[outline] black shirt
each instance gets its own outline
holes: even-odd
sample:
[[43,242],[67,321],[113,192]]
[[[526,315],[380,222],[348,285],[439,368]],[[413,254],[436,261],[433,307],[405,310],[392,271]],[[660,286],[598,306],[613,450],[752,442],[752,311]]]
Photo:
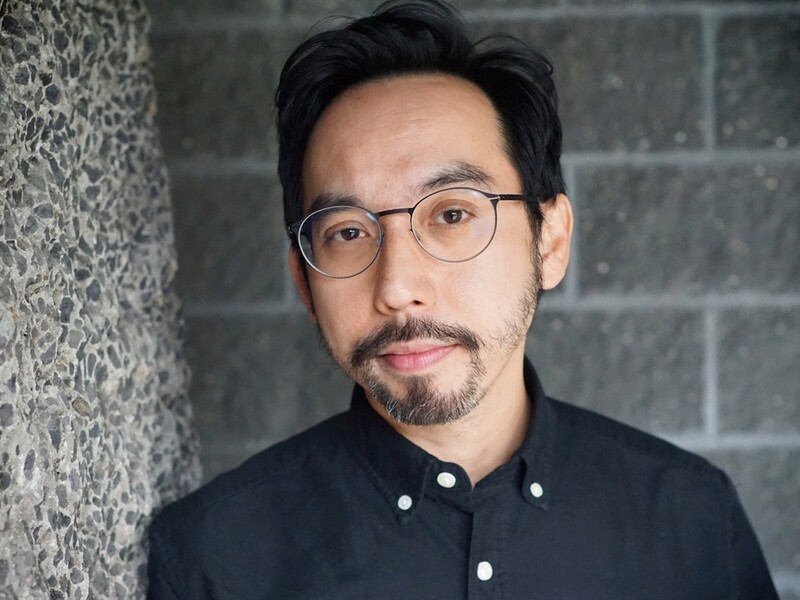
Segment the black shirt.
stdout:
[[716,599],[767,600],[778,599],[759,545],[727,476],[703,459],[649,435],[596,414],[546,397],[531,365],[525,364],[525,381],[534,413],[526,440],[514,457],[471,488],[466,472],[456,464],[442,462],[399,435],[371,407],[357,386],[350,410],[269,449],[164,510],[150,528],[149,599],[173,599],[438,599],[711,600]]

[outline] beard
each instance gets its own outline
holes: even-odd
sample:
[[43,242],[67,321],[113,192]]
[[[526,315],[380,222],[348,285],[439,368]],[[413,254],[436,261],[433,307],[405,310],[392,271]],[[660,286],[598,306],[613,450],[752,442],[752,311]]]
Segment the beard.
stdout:
[[[391,418],[402,424],[419,426],[447,424],[466,416],[476,408],[489,390],[484,380],[487,372],[483,357],[489,355],[506,359],[523,342],[532,321],[541,293],[541,260],[536,252],[532,258],[533,268],[520,296],[498,330],[490,333],[485,340],[466,327],[438,322],[424,317],[411,317],[402,322],[389,322],[377,328],[360,340],[345,360],[335,356],[323,332],[319,329],[321,341],[328,353],[346,374],[363,386],[369,395],[380,404]],[[412,341],[416,339],[434,340],[459,345],[470,354],[467,372],[461,384],[454,390],[443,392],[435,388],[435,374],[407,376],[403,378],[404,391],[399,394],[393,391],[376,366],[374,360],[380,357],[390,344]]]
[[[444,324],[420,317],[412,317],[402,323],[390,322],[380,327],[361,341],[350,354],[348,367],[354,379],[361,381],[370,394],[395,421],[410,425],[431,425],[451,422],[469,413],[480,401],[485,394],[479,383],[486,372],[481,356],[485,343],[473,332],[462,326]],[[410,341],[416,339],[436,340],[442,342],[461,345],[469,354],[469,365],[466,377],[457,390],[447,393],[440,392],[434,388],[434,377],[430,375],[414,375],[405,377],[403,381],[405,389],[402,396],[395,394],[377,371],[372,360],[380,356],[390,343]]]

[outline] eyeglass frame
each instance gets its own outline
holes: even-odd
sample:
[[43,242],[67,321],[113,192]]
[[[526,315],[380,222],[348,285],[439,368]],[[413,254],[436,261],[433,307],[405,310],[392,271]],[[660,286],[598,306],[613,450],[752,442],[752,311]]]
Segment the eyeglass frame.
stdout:
[[[501,201],[522,201],[536,204],[540,201],[537,197],[524,194],[496,194],[465,186],[456,186],[434,191],[421,198],[412,207],[388,209],[376,212],[371,211],[363,207],[343,204],[323,207],[312,212],[287,227],[287,231],[290,237],[294,239],[306,264],[323,276],[333,279],[348,279],[359,275],[367,270],[376,260],[383,246],[385,232],[380,223],[380,218],[388,215],[408,213],[409,217],[409,228],[418,246],[429,256],[439,261],[447,263],[459,263],[466,262],[475,258],[484,252],[491,244],[496,234],[497,226],[497,204]],[[422,245],[416,232],[413,227],[413,213],[419,205],[430,197],[451,190],[466,190],[478,193],[485,197],[492,203],[495,219],[491,237],[483,248],[471,257],[460,260],[447,260],[435,256]],[[358,208],[362,210],[375,221],[380,234],[376,244],[377,249],[373,257],[365,267],[356,273],[344,276],[336,276],[326,273],[314,265],[308,258],[299,239],[299,233],[306,221],[313,216],[321,212],[336,209]]]

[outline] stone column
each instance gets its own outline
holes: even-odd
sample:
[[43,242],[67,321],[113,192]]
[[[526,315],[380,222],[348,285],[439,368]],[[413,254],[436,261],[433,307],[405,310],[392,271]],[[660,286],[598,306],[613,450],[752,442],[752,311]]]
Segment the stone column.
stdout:
[[191,431],[187,394],[188,371],[182,355],[179,307],[173,286],[176,267],[167,180],[154,119],[156,108],[147,38],[150,21],[141,0],[0,0],[0,598],[135,598],[144,596],[146,548],[142,544],[152,511],[193,488],[199,480],[196,439]]

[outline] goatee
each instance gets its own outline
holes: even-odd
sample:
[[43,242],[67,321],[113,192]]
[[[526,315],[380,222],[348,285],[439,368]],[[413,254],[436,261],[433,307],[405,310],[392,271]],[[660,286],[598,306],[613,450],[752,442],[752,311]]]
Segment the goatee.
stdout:
[[[432,425],[452,422],[471,412],[484,396],[485,392],[479,384],[486,372],[480,356],[484,345],[475,333],[462,326],[444,324],[418,317],[414,317],[402,323],[390,322],[380,327],[360,342],[349,355],[349,371],[353,373],[355,379],[362,381],[370,394],[386,411],[389,416],[398,422],[410,425]],[[469,352],[470,362],[468,373],[459,389],[446,393],[438,392],[434,386],[434,378],[428,375],[404,377],[405,393],[401,396],[394,394],[371,365],[373,359],[378,358],[390,344],[411,341],[417,339],[433,340],[459,345]]]

